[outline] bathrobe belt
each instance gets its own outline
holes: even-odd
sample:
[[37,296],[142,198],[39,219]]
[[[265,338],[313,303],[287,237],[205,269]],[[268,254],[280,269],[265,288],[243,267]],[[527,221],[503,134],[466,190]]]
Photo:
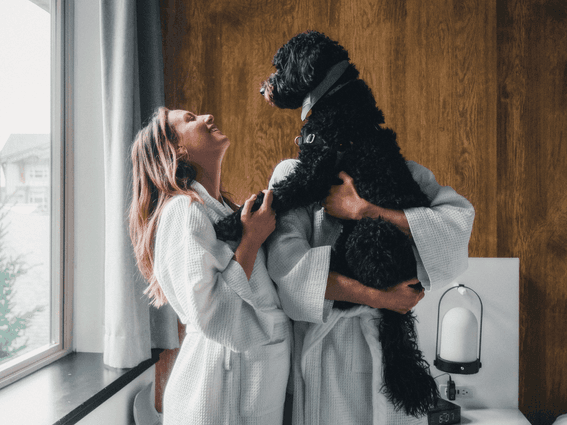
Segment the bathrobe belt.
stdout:
[[[274,310],[263,311],[269,314],[274,319],[272,335],[276,337],[277,327],[282,327],[289,326],[289,319],[287,315],[281,310],[277,309],[272,309]],[[223,362],[223,366],[226,371],[230,371],[232,368],[232,351],[228,346],[223,346],[224,356]],[[200,332],[194,325],[190,323],[185,323],[185,330],[186,334],[192,332]],[[285,333],[284,337],[291,337],[290,333]]]

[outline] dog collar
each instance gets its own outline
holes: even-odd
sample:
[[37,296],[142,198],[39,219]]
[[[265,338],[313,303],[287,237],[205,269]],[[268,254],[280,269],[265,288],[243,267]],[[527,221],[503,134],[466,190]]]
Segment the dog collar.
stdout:
[[[320,100],[334,83],[339,79],[346,70],[349,64],[348,60],[344,60],[331,67],[323,81],[312,91],[304,98],[302,108],[301,119],[304,121],[308,113],[319,99]],[[338,86],[333,92],[337,90],[343,86]]]

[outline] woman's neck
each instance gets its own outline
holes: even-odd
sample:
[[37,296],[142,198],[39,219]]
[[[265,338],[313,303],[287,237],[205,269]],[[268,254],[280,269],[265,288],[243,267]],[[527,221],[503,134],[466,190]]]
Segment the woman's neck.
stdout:
[[209,195],[220,202],[222,202],[222,197],[220,189],[221,185],[221,169],[220,165],[213,167],[206,167],[206,168],[198,166],[196,167],[197,171],[197,175],[195,179],[198,182],[206,189]]

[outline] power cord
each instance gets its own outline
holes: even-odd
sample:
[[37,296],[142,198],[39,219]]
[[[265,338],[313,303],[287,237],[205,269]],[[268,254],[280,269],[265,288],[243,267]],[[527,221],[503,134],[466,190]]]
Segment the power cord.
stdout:
[[456,398],[456,387],[455,383],[451,378],[449,374],[448,387],[448,398],[449,400],[454,401]]
[[449,376],[447,384],[447,396],[449,400],[454,401],[456,398],[456,385],[454,381],[452,379],[450,374],[448,373],[444,373],[440,375],[439,375],[433,379],[436,379],[442,376],[447,375]]

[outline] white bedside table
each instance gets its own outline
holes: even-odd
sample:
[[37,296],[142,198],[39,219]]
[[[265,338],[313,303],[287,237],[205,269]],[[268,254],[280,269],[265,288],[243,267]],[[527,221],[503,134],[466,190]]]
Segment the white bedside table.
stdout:
[[461,413],[461,424],[464,425],[468,424],[491,425],[531,425],[525,417],[518,409],[489,409],[467,410],[463,409]]

